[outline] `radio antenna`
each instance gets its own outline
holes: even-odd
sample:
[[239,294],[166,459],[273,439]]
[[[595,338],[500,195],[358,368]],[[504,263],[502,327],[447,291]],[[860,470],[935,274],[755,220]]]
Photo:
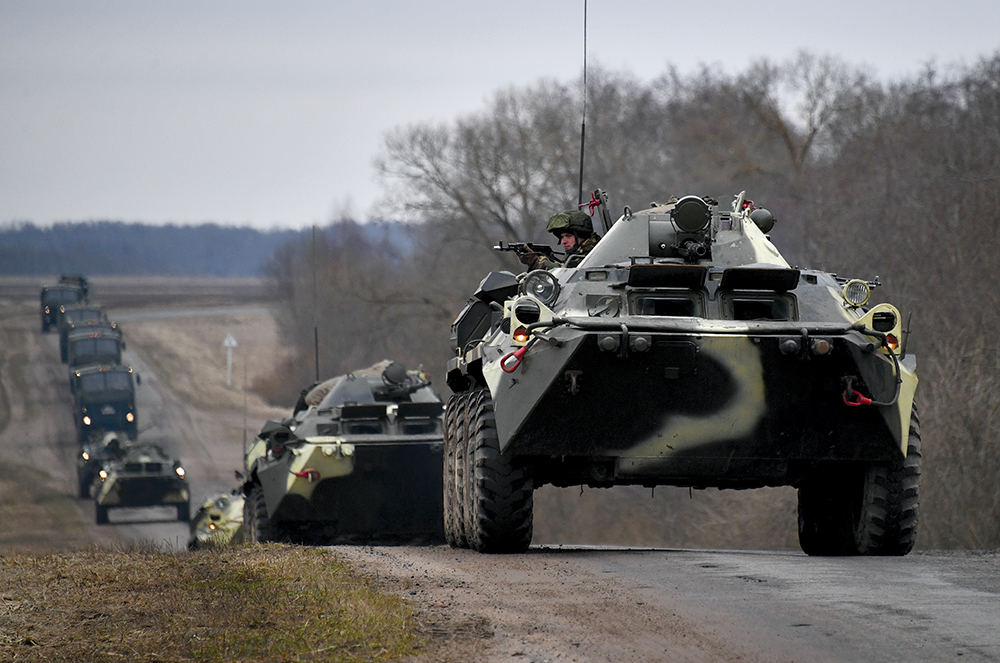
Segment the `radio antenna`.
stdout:
[[578,200],[578,207],[583,205],[584,160],[585,144],[585,132],[587,101],[587,0],[584,0],[583,45],[583,108],[581,124],[580,161],[579,177]]

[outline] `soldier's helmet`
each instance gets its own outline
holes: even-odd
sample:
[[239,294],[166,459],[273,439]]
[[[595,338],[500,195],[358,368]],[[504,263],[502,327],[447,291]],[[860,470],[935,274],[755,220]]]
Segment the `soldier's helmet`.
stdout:
[[590,237],[593,233],[593,224],[589,215],[579,210],[569,210],[553,215],[548,222],[546,230],[554,235],[558,238],[565,232],[572,232],[579,237],[584,238]]

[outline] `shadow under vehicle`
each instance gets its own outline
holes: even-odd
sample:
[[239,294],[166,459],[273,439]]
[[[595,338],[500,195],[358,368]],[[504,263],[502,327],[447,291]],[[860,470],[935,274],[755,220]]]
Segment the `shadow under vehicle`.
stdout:
[[359,542],[440,541],[442,536],[441,474],[442,462],[442,403],[421,371],[407,371],[401,364],[392,362],[377,374],[349,374],[339,378],[319,404],[281,422],[266,422],[246,454],[244,494],[244,533],[247,543],[282,540]]
[[74,401],[74,416],[79,444],[83,445],[94,434],[100,431],[120,431],[127,436],[134,438],[137,434],[137,415],[132,366],[95,364],[70,370],[70,386]]
[[454,357],[448,364],[447,382],[454,392],[447,405],[445,444],[445,531],[450,545],[488,552],[518,552],[530,546],[534,489],[543,485],[608,487],[619,485],[749,488],[790,485],[798,489],[799,541],[805,553],[822,555],[904,555],[912,549],[916,533],[920,474],[920,434],[914,398],[917,381],[915,356],[906,353],[899,311],[890,304],[868,305],[870,291],[879,281],[848,280],[826,272],[789,266],[768,238],[774,217],[739,194],[730,207],[707,197],[687,196],[634,213],[628,210],[612,225],[602,191],[592,196],[606,233],[589,254],[562,267],[519,276],[500,271],[488,275],[451,328]]
[[96,432],[82,445],[77,460],[78,496],[85,499],[91,497],[91,488],[105,462],[120,459],[125,448],[136,443],[135,439],[120,431]]
[[218,547],[243,542],[243,512],[244,498],[242,484],[229,492],[209,496],[191,519],[190,528],[191,533],[187,547],[191,550],[213,547]]
[[59,283],[51,285],[43,286],[40,293],[41,321],[42,333],[48,332],[54,326],[58,327],[62,308],[80,303],[86,303],[87,299],[86,293],[78,284],[68,283]]
[[107,319],[103,311],[98,306],[89,304],[79,304],[70,306],[62,306],[58,326],[60,353],[60,359],[63,363],[67,363],[67,341],[70,330],[88,324],[106,323]]
[[67,335],[66,346],[66,360],[71,370],[83,366],[93,364],[120,364],[124,347],[121,332],[116,329],[110,329],[105,325],[86,326],[72,328]]
[[109,522],[108,513],[111,508],[167,506],[174,505],[177,511],[177,520],[187,523],[190,519],[190,491],[184,470],[179,461],[168,456],[159,446],[135,442],[121,447],[120,453],[115,457],[106,459],[98,472],[98,476],[91,486],[91,495],[95,502],[96,524],[105,524]]

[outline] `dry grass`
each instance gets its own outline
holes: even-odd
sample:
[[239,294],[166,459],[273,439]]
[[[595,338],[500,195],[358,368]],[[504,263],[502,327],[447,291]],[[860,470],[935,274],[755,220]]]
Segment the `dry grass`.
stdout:
[[[123,327],[129,348],[136,350],[155,372],[157,377],[188,403],[204,410],[242,410],[244,402],[244,368],[248,386],[263,375],[271,373],[285,354],[281,349],[276,322],[270,314],[260,313],[142,321],[129,321]],[[289,410],[270,407],[259,396],[247,390],[247,409],[253,419],[263,419],[287,416]],[[226,351],[221,344],[228,333],[232,333],[240,346],[234,350],[231,387],[226,385]]]
[[4,523],[0,531],[0,550],[47,550],[79,546],[92,541],[89,531],[81,520],[80,514],[75,502],[67,495],[53,488],[53,479],[41,470],[0,461],[0,522]]
[[379,661],[411,654],[419,644],[412,628],[413,612],[401,599],[376,592],[365,578],[351,571],[327,551],[289,546],[269,545],[187,553],[165,553],[149,547],[44,554],[17,553],[0,558],[0,660],[47,661]]

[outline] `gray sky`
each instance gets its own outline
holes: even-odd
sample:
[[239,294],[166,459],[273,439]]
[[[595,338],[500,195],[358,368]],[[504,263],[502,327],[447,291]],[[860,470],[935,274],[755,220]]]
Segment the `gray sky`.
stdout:
[[[105,219],[155,223],[212,221],[261,227],[299,227],[326,222],[346,209],[364,219],[380,193],[371,164],[387,129],[421,121],[447,122],[482,107],[496,89],[550,78],[576,82],[583,67],[583,0],[438,0],[427,3],[386,0],[314,2],[186,1],[0,0],[0,224]],[[916,74],[927,62],[969,64],[1000,49],[1000,3],[983,0],[930,0],[744,1],[588,0],[588,61],[651,80],[673,63],[685,74],[706,62],[734,74],[762,55],[781,62],[802,49],[866,66],[884,79]]]

